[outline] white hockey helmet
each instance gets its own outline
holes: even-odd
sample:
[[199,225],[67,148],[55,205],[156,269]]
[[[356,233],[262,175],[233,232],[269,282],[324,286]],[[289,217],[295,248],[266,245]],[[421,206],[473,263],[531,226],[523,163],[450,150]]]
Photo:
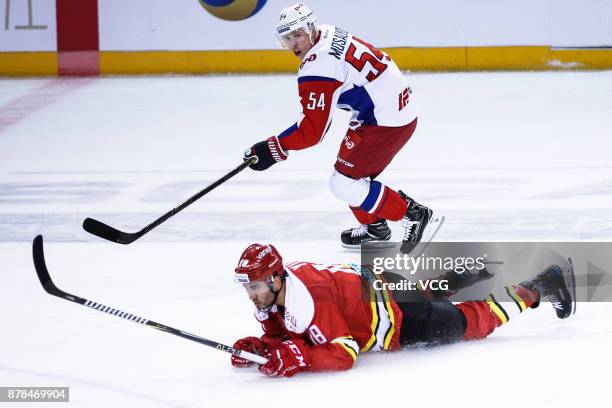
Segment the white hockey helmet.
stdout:
[[297,3],[293,5],[282,9],[280,15],[279,20],[276,26],[276,34],[279,42],[283,47],[287,47],[283,37],[302,28],[308,36],[312,44],[314,44],[317,36],[318,28],[316,17],[314,13],[309,7],[302,3]]

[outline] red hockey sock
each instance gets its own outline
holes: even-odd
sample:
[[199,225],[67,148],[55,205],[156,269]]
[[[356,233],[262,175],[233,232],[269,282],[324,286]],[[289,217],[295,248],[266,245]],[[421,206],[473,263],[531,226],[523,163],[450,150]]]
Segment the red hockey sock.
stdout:
[[537,291],[527,289],[521,286],[505,287],[505,293],[497,298],[490,294],[486,300],[480,301],[463,302],[456,306],[464,315],[466,319],[466,328],[463,339],[467,340],[484,338],[494,331],[498,327],[506,323],[511,319],[533,305],[537,300],[539,295]]
[[371,215],[388,220],[395,221],[402,219],[406,212],[407,208],[407,204],[406,200],[402,199],[397,192],[375,180],[370,182],[369,187],[369,191],[366,197],[359,207],[363,211]]
[[377,222],[380,218],[376,216],[371,214],[363,210],[358,207],[354,207],[350,206],[349,207],[360,224],[371,224]]
[[461,303],[455,306],[464,314],[466,321],[466,327],[463,339],[467,340],[484,338],[494,331],[496,327],[500,326],[503,323],[491,309],[486,301],[472,301]]
[[407,210],[407,201],[401,198],[397,192],[388,187],[384,186],[383,198],[378,207],[374,210],[373,214],[385,219],[392,221],[398,221],[403,218]]

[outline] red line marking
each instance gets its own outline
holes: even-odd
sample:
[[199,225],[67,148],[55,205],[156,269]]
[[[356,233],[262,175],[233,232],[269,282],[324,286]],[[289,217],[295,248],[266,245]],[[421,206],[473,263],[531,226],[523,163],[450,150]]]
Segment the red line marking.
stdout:
[[0,107],[0,133],[10,126],[28,118],[35,113],[51,105],[70,93],[87,85],[95,79],[93,78],[75,78],[73,79],[53,79],[48,81],[38,88],[33,90],[29,93],[15,99]]
[[58,74],[61,76],[98,76],[100,72],[99,61],[99,51],[58,51]]

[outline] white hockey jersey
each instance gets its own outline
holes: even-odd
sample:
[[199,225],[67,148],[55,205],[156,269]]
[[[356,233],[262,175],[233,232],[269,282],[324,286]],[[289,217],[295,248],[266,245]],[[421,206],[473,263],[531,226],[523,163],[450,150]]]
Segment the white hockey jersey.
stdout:
[[297,123],[278,135],[282,147],[286,150],[300,150],[316,144],[322,140],[331,123],[335,106],[353,112],[349,125],[353,129],[362,125],[397,127],[406,125],[413,121],[417,115],[413,92],[398,67],[389,56],[357,37],[337,27],[329,25],[321,25],[319,41],[307,52],[300,66],[298,76],[298,87],[302,108],[302,112]]

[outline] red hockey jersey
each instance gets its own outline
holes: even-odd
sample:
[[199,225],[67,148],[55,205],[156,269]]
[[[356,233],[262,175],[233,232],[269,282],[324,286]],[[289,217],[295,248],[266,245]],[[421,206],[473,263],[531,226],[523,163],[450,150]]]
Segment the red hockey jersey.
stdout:
[[399,349],[399,331],[402,319],[401,311],[395,302],[386,291],[375,291],[361,274],[359,266],[341,265],[325,265],[302,262],[296,262],[284,266],[287,272],[284,310],[282,316],[276,304],[268,313],[255,309],[255,316],[261,323],[265,333],[262,339],[276,344],[283,338],[301,338],[310,345],[311,371],[332,370],[343,370],[351,368],[360,352]]

